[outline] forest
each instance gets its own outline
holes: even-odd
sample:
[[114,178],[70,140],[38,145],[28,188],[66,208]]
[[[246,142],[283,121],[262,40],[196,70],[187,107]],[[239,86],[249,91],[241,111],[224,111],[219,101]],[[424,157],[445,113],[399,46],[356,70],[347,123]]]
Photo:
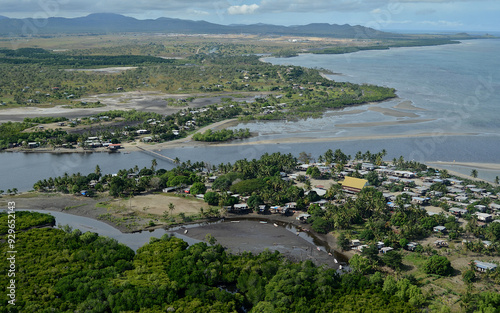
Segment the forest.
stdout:
[[[62,227],[62,229],[36,229],[20,232],[17,240],[16,279],[17,292],[16,305],[2,306],[0,312],[163,312],[167,311],[184,312],[288,312],[359,311],[368,306],[374,312],[415,312],[417,307],[406,302],[407,298],[415,297],[415,291],[408,292],[411,282],[397,283],[388,290],[382,276],[363,276],[358,273],[339,275],[334,270],[315,266],[310,262],[292,263],[276,252],[266,251],[257,255],[247,253],[232,255],[225,252],[223,247],[217,244],[200,243],[189,246],[181,240],[174,237],[165,236],[160,239],[153,239],[135,253],[129,248],[111,239],[93,233]],[[6,277],[6,268],[1,267],[0,275]],[[1,301],[6,304],[6,294],[2,292]],[[6,253],[6,246],[2,244],[2,256]]]
[[[64,226],[59,229],[48,228],[21,230],[29,224],[24,219],[34,219],[28,214],[18,215],[18,228],[15,283],[17,288],[16,305],[0,306],[0,312],[161,312],[169,311],[186,312],[364,312],[368,307],[371,312],[418,312],[428,305],[430,299],[423,292],[413,276],[393,276],[377,272],[368,274],[357,271],[340,274],[332,269],[314,266],[310,261],[293,263],[278,253],[267,250],[259,254],[243,253],[237,255],[228,253],[213,238],[209,244],[203,242],[189,246],[180,239],[166,235],[161,238],[153,238],[136,252],[112,239]],[[500,295],[484,292],[464,295],[462,299],[466,312],[495,312],[500,304]],[[7,245],[2,244],[2,258],[6,257]],[[1,293],[0,298],[3,303],[7,303],[6,293]],[[0,275],[6,277],[6,267],[0,267]]]
[[115,56],[104,55],[80,56],[69,55],[62,53],[55,53],[39,48],[21,48],[16,50],[4,49],[0,49],[0,63],[5,64],[38,64],[48,66],[53,66],[57,67],[64,66],[69,66],[72,68],[77,68],[103,66],[120,66],[129,65],[129,66],[146,64],[169,63],[175,63],[174,60],[148,56],[127,55]]
[[217,131],[208,130],[203,133],[197,133],[193,136],[193,140],[197,141],[214,142],[222,142],[237,139],[249,138],[251,135],[248,128],[247,129],[243,129],[229,130],[225,129]]

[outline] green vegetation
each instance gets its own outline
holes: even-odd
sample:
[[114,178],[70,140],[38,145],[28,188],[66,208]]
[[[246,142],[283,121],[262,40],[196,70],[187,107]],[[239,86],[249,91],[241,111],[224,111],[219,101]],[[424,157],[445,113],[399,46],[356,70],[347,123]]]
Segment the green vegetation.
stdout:
[[376,45],[360,46],[342,46],[325,48],[325,49],[311,51],[312,53],[317,54],[340,54],[351,53],[366,50],[386,50],[390,48],[401,47],[410,47],[427,46],[431,46],[449,44],[457,44],[461,42],[449,39],[415,39],[411,40],[405,39],[400,40],[392,40],[386,41],[382,43],[377,43]]
[[[240,255],[229,255],[212,239],[212,245],[201,243],[190,246],[178,238],[165,236],[160,239],[151,239],[150,243],[139,249],[136,254],[129,248],[111,239],[89,232],[83,233],[65,226],[64,230],[50,229],[36,229],[20,233],[16,242],[19,253],[16,258],[17,273],[16,278],[16,307],[1,306],[0,312],[18,312],[43,311],[74,312],[89,309],[98,312],[163,312],[167,311],[186,312],[232,312],[243,309],[254,312],[270,311],[285,312],[353,311],[361,304],[374,312],[414,312],[421,303],[417,301],[404,302],[408,296],[412,298],[418,293],[401,293],[408,288],[398,286],[394,293],[384,291],[378,279],[372,283],[366,278],[357,274],[337,275],[334,270],[315,266],[309,261],[301,263],[292,263],[279,254],[266,251],[258,255],[247,253]],[[1,301],[7,304],[7,296],[5,292],[0,297]],[[1,267],[0,275],[7,276],[6,267]],[[6,250],[3,244],[1,256],[6,257]]]
[[[22,211],[16,211],[15,214],[16,221],[15,222],[15,227],[16,231],[29,229],[34,227],[41,226],[55,226],[55,218],[50,215],[36,212]],[[8,225],[8,214],[4,212],[0,212],[0,234],[7,234],[9,229]]]
[[83,68],[87,67],[136,65],[166,63],[177,63],[173,60],[149,56],[125,55],[111,56],[107,55],[77,56],[69,55],[61,53],[55,53],[39,48],[21,48],[16,50],[0,49],[0,63],[16,65],[21,64],[38,64],[48,66],[54,66],[58,67],[65,66],[69,66],[73,68]]
[[425,262],[424,267],[424,272],[430,274],[434,274],[442,276],[447,276],[452,274],[453,270],[453,269],[449,260],[444,256],[443,256],[436,255],[432,256]]
[[248,128],[247,129],[229,130],[225,129],[217,131],[213,131],[210,129],[202,133],[196,133],[193,137],[194,141],[217,142],[222,142],[231,140],[236,139],[241,139],[250,137],[251,135]]

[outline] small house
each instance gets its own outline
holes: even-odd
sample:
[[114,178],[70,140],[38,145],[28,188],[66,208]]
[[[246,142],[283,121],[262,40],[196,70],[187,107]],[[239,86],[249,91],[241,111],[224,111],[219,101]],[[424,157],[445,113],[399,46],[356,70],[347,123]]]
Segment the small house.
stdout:
[[408,251],[415,251],[415,250],[418,245],[416,242],[409,242],[406,247]]
[[237,213],[241,213],[245,212],[250,209],[246,203],[242,203],[240,204],[234,204],[233,207],[233,212]]
[[476,267],[476,270],[480,272],[494,271],[498,266],[497,264],[484,262],[479,261],[475,260],[474,263]]
[[467,214],[468,210],[467,209],[452,207],[454,208],[450,208],[449,211],[450,213],[460,217],[466,214]]
[[445,233],[446,231],[446,227],[444,226],[435,226],[434,228],[433,226],[433,231],[436,232],[441,233]]
[[361,179],[347,176],[343,182],[341,183],[342,185],[342,190],[343,190],[349,193],[357,193],[361,191],[368,183],[368,181],[364,179]]
[[121,144],[109,144],[107,148],[110,150],[116,150],[121,149]]
[[493,216],[491,214],[483,213],[475,213],[476,217],[477,215],[477,220],[483,222],[491,222],[493,220]]
[[296,220],[303,222],[307,221],[307,219],[312,215],[305,213],[301,214],[296,217]]
[[356,247],[361,245],[361,244],[360,240],[356,239],[355,239],[351,241],[351,246]]
[[380,252],[384,254],[390,251],[394,250],[394,248],[390,247],[384,247],[380,249]]

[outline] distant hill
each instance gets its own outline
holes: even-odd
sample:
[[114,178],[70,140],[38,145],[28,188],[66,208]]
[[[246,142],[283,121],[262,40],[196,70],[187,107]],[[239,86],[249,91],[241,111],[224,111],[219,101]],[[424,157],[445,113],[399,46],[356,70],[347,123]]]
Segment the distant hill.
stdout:
[[70,34],[75,33],[88,33],[99,34],[133,32],[155,32],[191,34],[232,34],[237,33],[271,35],[318,36],[344,38],[389,38],[402,36],[397,34],[378,31],[374,29],[361,26],[341,25],[322,23],[294,26],[285,26],[264,24],[240,25],[221,25],[208,22],[177,19],[164,17],[153,20],[141,20],[117,14],[107,13],[99,13],[77,18],[64,18],[56,17],[48,18],[43,27],[34,27],[34,25],[40,25],[40,21],[34,21],[30,18],[24,19],[0,18],[0,35],[15,35],[19,36],[28,35],[44,35],[60,33]]

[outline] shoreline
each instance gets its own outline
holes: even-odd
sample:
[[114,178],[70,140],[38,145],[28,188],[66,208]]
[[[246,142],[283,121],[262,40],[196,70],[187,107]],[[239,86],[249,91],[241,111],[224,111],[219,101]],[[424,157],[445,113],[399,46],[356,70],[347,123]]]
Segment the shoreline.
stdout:
[[491,184],[492,185],[498,185],[491,181],[485,179],[479,178],[475,178],[467,174],[462,173],[445,167],[450,165],[450,167],[457,166],[469,168],[472,170],[477,169],[488,171],[500,171],[500,163],[491,163],[469,162],[458,162],[452,161],[454,162],[438,161],[431,161],[429,162],[425,162],[426,165],[433,168],[447,170],[449,174],[471,180],[475,181],[479,181]]
[[[148,222],[152,217],[138,217],[141,223],[140,229],[131,230],[125,226],[106,219],[100,219],[99,215],[109,213],[108,208],[96,206],[99,202],[110,200],[106,198],[87,198],[55,193],[49,194],[37,193],[32,196],[28,193],[22,193],[15,196],[4,196],[0,198],[6,201],[15,201],[17,210],[35,210],[49,213],[54,212],[89,218],[106,224],[114,228],[123,234],[130,234],[158,229],[163,229],[170,233],[177,233],[198,240],[206,241],[204,236],[195,236],[194,228],[201,228],[200,232],[204,232],[203,223],[224,220],[232,221],[243,220],[255,221],[254,226],[261,221],[268,221],[268,231],[270,240],[269,245],[273,242],[270,238],[275,238],[274,244],[277,248],[281,247],[287,252],[281,254],[294,261],[299,261],[293,254],[294,250],[298,247],[294,240],[300,240],[294,233],[286,234],[289,245],[275,244],[284,236],[279,234],[273,237],[272,235],[276,230],[272,223],[282,223],[289,224],[311,235],[313,241],[319,240],[319,245],[326,247],[326,251],[317,251],[311,247],[310,251],[314,255],[313,259],[318,262],[317,266],[328,263],[333,267],[333,257],[327,253],[337,254],[339,261],[347,262],[353,254],[348,251],[341,252],[337,247],[337,241],[332,233],[320,234],[313,231],[308,224],[302,224],[295,219],[296,214],[284,216],[276,214],[267,214],[263,215],[253,212],[246,214],[231,214],[222,218],[206,218],[187,223],[181,223],[169,226],[165,225],[148,226]],[[229,246],[228,250],[236,253],[234,244],[230,244],[234,238],[227,234],[222,237],[217,238],[221,244],[225,242]],[[300,243],[301,247],[316,245],[302,238],[305,242]],[[184,234],[184,228],[189,225],[198,225],[193,228],[189,228],[191,233]],[[256,241],[255,245],[250,243],[251,247],[258,249],[257,244],[262,241]],[[245,226],[242,230],[248,232],[252,227]],[[221,232],[225,230],[227,225],[221,225]],[[240,248],[243,252],[245,247],[243,242]],[[217,223],[214,225],[220,225],[223,223]]]
[[[27,151],[14,148],[5,149],[1,152],[36,153],[51,153],[55,154],[72,153],[120,153],[135,152],[143,150],[158,151],[164,150],[170,148],[180,148],[188,146],[218,146],[222,147],[235,146],[260,145],[283,144],[317,143],[328,142],[367,140],[396,139],[409,138],[433,137],[437,135],[441,137],[466,136],[479,136],[479,133],[440,133],[424,132],[426,133],[406,134],[380,135],[352,136],[342,137],[290,137],[240,142],[228,142],[212,143],[197,141],[193,141],[191,138],[193,134],[187,137],[166,142],[153,144],[146,144],[138,142],[122,144],[122,149],[114,151],[110,151],[105,148],[98,148],[91,150],[84,150],[80,148],[74,149],[69,149],[61,148],[55,151],[51,149],[41,150],[31,150]],[[399,124],[424,122],[429,120],[410,121],[386,122],[372,122],[378,125],[391,125],[395,123]],[[227,123],[233,126],[234,120],[230,120],[219,123]],[[359,124],[345,127],[363,127]],[[224,127],[221,125],[211,125],[210,127]],[[371,123],[360,123],[363,124],[373,124]]]

